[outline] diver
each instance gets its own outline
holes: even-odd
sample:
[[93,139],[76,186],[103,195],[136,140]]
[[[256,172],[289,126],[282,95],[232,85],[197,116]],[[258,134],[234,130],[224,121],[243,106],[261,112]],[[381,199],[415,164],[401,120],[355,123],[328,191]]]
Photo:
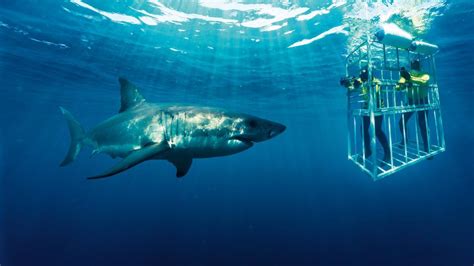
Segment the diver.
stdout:
[[[413,106],[418,106],[428,104],[428,82],[430,78],[429,74],[421,72],[421,65],[419,60],[416,59],[411,62],[411,69],[409,73],[403,66],[400,71],[400,79],[396,88],[398,90],[407,90],[408,105]],[[418,116],[418,124],[423,142],[423,148],[425,152],[429,153],[427,126],[427,111],[416,111]],[[405,146],[406,136],[408,135],[407,126],[408,121],[415,112],[407,112],[399,119],[399,126],[402,137],[401,146]]]
[[[360,73],[359,78],[351,77],[343,77],[340,81],[340,85],[344,86],[350,91],[357,89],[360,89],[363,99],[363,109],[368,109],[369,95],[368,96],[369,90],[367,83],[369,74],[368,71],[368,66],[362,68]],[[375,115],[375,134],[381,145],[384,151],[384,155],[383,160],[386,164],[390,164],[391,158],[390,151],[390,147],[386,136],[384,132],[382,131],[383,117],[382,115]],[[363,115],[364,147],[365,154],[365,158],[369,158],[372,153],[370,141],[370,136],[369,132],[370,124],[370,115]],[[372,83],[375,84],[376,92],[376,96],[377,108],[383,107],[383,101],[380,100],[380,81],[372,76]]]

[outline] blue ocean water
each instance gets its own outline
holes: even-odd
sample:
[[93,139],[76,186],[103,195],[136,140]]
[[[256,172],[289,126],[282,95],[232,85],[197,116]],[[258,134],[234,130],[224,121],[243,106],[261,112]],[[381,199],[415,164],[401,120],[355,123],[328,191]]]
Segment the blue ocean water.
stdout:
[[[169,1],[34,0],[4,1],[0,2],[0,174],[0,265],[385,265],[472,265],[474,261],[474,143],[472,74],[474,70],[474,5],[471,0],[315,1],[254,1],[212,0]],[[394,21],[420,38],[438,44],[437,69],[445,130],[447,150],[431,161],[422,162],[374,183],[347,159],[346,129],[346,92],[338,83],[344,72],[344,57],[367,30],[383,21]],[[146,99],[156,102],[179,102],[220,107],[261,116],[285,124],[288,128],[282,135],[236,155],[195,161],[188,175],[181,179],[175,179],[175,169],[165,161],[148,161],[114,177],[93,181],[85,177],[100,173],[114,164],[114,160],[102,154],[89,159],[89,150],[84,150],[70,167],[58,167],[69,146],[69,131],[58,107],[65,106],[88,129],[116,113],[120,105],[118,76],[124,76],[141,87]]]

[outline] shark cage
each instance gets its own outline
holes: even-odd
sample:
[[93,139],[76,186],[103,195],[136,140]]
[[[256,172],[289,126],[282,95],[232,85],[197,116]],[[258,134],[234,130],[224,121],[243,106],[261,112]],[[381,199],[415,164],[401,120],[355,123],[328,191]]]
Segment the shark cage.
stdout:
[[348,159],[352,161],[375,180],[378,180],[423,160],[430,159],[437,154],[445,151],[444,129],[442,121],[434,55],[438,52],[438,46],[420,41],[414,41],[411,35],[392,24],[385,24],[374,34],[368,35],[365,41],[348,54],[346,61],[346,76],[351,77],[354,85],[347,91]]

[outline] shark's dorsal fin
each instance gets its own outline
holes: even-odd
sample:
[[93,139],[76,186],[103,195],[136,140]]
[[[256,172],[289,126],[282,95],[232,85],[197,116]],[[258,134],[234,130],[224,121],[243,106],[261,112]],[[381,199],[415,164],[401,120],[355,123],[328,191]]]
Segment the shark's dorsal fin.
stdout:
[[123,112],[131,108],[133,108],[145,102],[145,101],[144,97],[140,94],[139,89],[139,88],[127,80],[127,79],[120,77],[119,80],[121,88],[121,107],[119,111],[119,113]]

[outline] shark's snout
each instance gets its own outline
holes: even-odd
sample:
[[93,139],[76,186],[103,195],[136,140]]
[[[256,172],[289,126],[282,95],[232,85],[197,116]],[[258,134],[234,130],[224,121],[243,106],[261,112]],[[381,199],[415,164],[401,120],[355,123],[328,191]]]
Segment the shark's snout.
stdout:
[[281,124],[275,123],[271,129],[270,130],[268,136],[269,139],[274,137],[280,134],[286,130],[286,126],[285,126]]
[[278,123],[266,120],[262,120],[262,121],[259,128],[252,135],[251,133],[249,137],[252,141],[257,142],[265,141],[275,137],[285,131],[286,127],[286,126],[283,125]]
[[230,139],[239,141],[249,145],[255,142],[260,142],[268,140],[280,134],[285,131],[286,127],[284,125],[274,122],[262,119],[251,118],[253,119],[246,122],[243,130],[235,133]]

